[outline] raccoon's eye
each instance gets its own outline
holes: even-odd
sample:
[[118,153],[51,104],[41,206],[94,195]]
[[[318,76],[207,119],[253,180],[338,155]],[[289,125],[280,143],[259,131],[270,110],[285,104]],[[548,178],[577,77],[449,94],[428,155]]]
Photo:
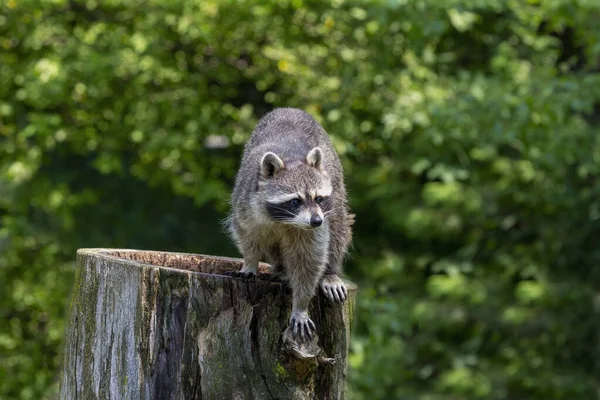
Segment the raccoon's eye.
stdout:
[[316,204],[321,204],[323,200],[324,200],[322,196],[317,196],[315,199]]
[[299,199],[295,198],[291,200],[290,201],[289,203],[292,208],[296,208],[300,206],[301,201]]

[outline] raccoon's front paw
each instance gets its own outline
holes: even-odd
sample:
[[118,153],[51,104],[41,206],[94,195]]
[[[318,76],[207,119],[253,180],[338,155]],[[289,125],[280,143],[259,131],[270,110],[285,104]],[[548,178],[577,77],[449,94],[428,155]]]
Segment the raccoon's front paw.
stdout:
[[248,268],[245,264],[240,271],[226,271],[224,274],[228,276],[246,279],[249,279],[254,280],[256,277],[256,269],[250,268]]
[[325,275],[322,279],[320,285],[321,289],[327,298],[333,301],[340,302],[344,302],[347,298],[347,289],[341,279],[336,275]]
[[290,320],[290,328],[292,332],[294,339],[300,339],[301,343],[310,339],[311,339],[316,331],[316,327],[312,320],[309,317],[307,311],[299,312],[298,311],[292,313]]

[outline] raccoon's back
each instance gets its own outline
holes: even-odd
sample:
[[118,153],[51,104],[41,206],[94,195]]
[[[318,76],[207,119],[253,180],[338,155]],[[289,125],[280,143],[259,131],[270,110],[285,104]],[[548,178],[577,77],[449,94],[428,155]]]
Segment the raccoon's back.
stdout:
[[246,151],[250,151],[255,148],[261,148],[261,150],[273,151],[285,160],[285,158],[303,158],[313,148],[319,146],[325,151],[328,152],[333,150],[330,139],[325,131],[317,121],[309,114],[302,110],[295,108],[277,108],[263,116],[256,126],[246,146]]

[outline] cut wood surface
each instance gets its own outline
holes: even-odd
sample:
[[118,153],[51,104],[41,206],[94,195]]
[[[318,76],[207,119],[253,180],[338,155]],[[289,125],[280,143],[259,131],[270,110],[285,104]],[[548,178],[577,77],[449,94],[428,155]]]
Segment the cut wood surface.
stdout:
[[[193,254],[117,249],[82,249],[77,252],[77,270],[64,343],[60,399],[345,399],[348,348],[356,291],[354,283],[346,281],[350,298],[343,304],[330,302],[319,292],[311,302],[310,315],[317,327],[318,337],[309,343],[299,344],[292,340],[287,329],[291,310],[291,293],[286,284],[264,280],[250,281],[223,275],[226,271],[241,269],[242,260]],[[269,274],[269,264],[260,264],[259,273]]]

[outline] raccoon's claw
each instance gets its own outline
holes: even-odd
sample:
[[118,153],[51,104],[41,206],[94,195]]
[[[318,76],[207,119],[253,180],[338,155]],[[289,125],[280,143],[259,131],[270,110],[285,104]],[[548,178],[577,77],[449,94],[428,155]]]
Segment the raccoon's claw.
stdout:
[[227,271],[222,274],[224,275],[237,278],[248,279],[252,280],[256,279],[256,274],[253,272],[232,271]]
[[301,343],[310,339],[311,339],[316,331],[316,327],[312,320],[309,317],[307,312],[296,312],[291,315],[290,321],[290,328],[295,339],[300,339]]
[[344,302],[347,298],[347,289],[341,279],[336,275],[327,275],[322,278],[320,285],[321,289],[327,298],[332,301],[339,302]]

